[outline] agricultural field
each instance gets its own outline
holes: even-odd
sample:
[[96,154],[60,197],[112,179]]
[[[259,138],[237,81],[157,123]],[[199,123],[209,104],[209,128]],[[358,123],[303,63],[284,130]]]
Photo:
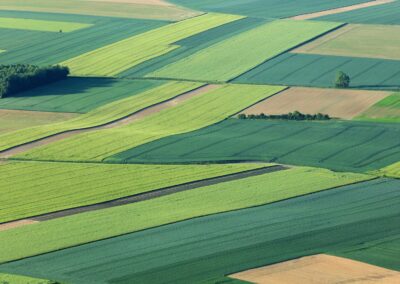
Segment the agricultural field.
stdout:
[[0,0],[0,284],[223,284],[274,283],[278,284],[397,283],[400,279],[400,0],[31,0]]
[[172,135],[189,132],[217,123],[239,112],[247,107],[281,91],[283,87],[274,86],[238,85],[225,84],[198,96],[192,98],[180,104],[153,114],[136,122],[110,129],[105,129],[77,135],[58,142],[52,143],[15,156],[20,159],[71,161],[101,161],[110,156],[137,146]]
[[70,282],[84,281],[88,283],[127,283],[131,282],[152,283],[198,283],[255,267],[263,266],[311,254],[347,248],[363,242],[370,242],[400,234],[400,229],[396,222],[400,213],[398,206],[400,196],[398,180],[383,179],[342,187],[271,204],[189,220],[121,236],[0,265],[0,270],[9,273],[22,273]]
[[332,117],[344,119],[351,119],[367,110],[376,103],[384,102],[386,97],[390,96],[390,92],[374,91],[347,90],[341,89],[327,89],[311,88],[293,87],[261,102],[243,111],[246,114],[255,114],[257,115],[262,113],[276,115],[297,111],[304,113],[311,114],[322,113],[327,114]]
[[[265,61],[299,44],[337,27],[338,24],[321,22],[319,25],[314,22],[305,22],[282,20],[265,24],[213,45],[181,60],[167,66],[147,75],[147,77],[157,77],[194,80],[213,81],[228,81],[255,67]],[[285,37],[277,36],[285,33]],[[204,73],[204,69],[210,70]],[[276,40],[271,41],[272,38]]]
[[274,121],[230,119],[221,123],[193,132],[172,136],[137,147],[110,157],[105,161],[139,163],[143,162],[162,163],[218,162],[229,161],[266,161],[287,164],[304,165],[328,168],[341,171],[360,171],[375,170],[389,165],[399,160],[400,156],[400,146],[399,142],[400,128],[399,124],[379,124],[364,122],[342,121],[313,122],[301,121]]
[[[400,50],[397,48],[400,44],[400,26],[374,25],[365,25],[356,24],[352,25],[347,25],[344,27],[339,29],[308,44],[304,45],[293,51],[295,53],[300,53],[341,56],[354,57],[377,58],[395,60],[400,60]],[[381,46],[384,41],[385,45]]]
[[400,90],[400,61],[398,60],[336,56],[308,54],[285,53],[268,61],[245,73],[233,81],[237,83],[256,84],[271,84],[297,86],[316,87],[326,87],[330,88],[334,87],[335,76],[338,71],[342,71],[348,74],[351,78],[350,87],[354,89],[365,89]]

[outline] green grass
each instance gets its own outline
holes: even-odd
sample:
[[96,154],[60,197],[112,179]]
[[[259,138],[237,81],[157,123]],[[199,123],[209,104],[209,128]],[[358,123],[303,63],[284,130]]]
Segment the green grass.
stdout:
[[55,1],[51,0],[2,0],[0,3],[0,9],[3,10],[22,11],[43,12],[54,13],[55,15],[60,14],[94,15],[98,16],[122,18],[137,18],[165,20],[173,21],[180,20],[194,16],[199,13],[182,7],[174,6],[164,6],[137,4],[117,2],[98,1],[74,0],[72,4],[70,0],[59,0]]
[[85,28],[91,27],[92,24],[79,23],[56,21],[48,21],[31,19],[11,18],[6,18],[0,17],[0,28],[16,29],[29,30],[49,32],[70,32]]
[[324,87],[334,87],[334,83],[335,77],[338,71],[342,71],[350,75],[351,80],[350,87],[358,89],[377,89],[400,90],[400,78],[397,73],[400,67],[400,60],[394,60],[334,56],[307,54],[303,54],[285,53],[262,64],[234,80],[235,83],[270,84],[277,84],[295,86]]
[[371,121],[386,122],[400,122],[400,93],[396,93],[391,95],[380,101],[362,113],[354,119],[361,120]]
[[73,74],[80,75],[90,75],[113,76],[146,61],[167,53],[179,47],[175,42],[204,31],[243,18],[239,16],[219,14],[207,14],[179,22],[170,24],[160,28],[134,36],[89,52],[63,62],[61,64],[68,66]]
[[57,283],[49,280],[48,280],[33,278],[20,275],[5,274],[1,273],[0,274],[0,283],[3,284],[48,284]]
[[85,113],[109,103],[133,96],[155,87],[162,85],[164,81],[140,80],[119,80],[103,78],[80,78],[71,78],[15,95],[0,100],[0,109],[31,110],[37,111],[60,112],[64,112]]
[[106,161],[136,163],[180,163],[203,162],[246,161],[262,161],[277,162],[286,164],[303,165],[327,168],[342,171],[364,171],[375,170],[400,160],[400,146],[399,142],[400,130],[400,124],[389,124],[348,121],[313,122],[246,120],[230,119],[222,123],[205,128],[198,131],[169,137],[122,152],[107,159]]
[[[227,182],[195,189],[133,204],[75,215],[0,232],[0,243],[5,244],[4,250],[0,258],[0,262],[12,260],[110,237],[201,216],[265,204],[338,186],[356,182],[370,178],[365,175],[346,173],[335,173],[327,170],[308,168],[296,168],[233,181]],[[227,170],[250,168],[250,164],[241,166],[225,166]],[[59,238],[59,232],[63,227],[69,230],[63,230],[63,237]],[[207,166],[210,170],[214,171],[218,168]],[[183,171],[188,172],[185,166],[180,166]],[[156,171],[153,166],[149,166],[152,172]],[[111,222],[115,226],[108,226]],[[224,166],[219,166],[222,171]],[[177,175],[181,171],[175,171]]]
[[192,98],[176,106],[160,111],[142,119],[123,126],[110,129],[100,130],[81,134],[41,147],[36,148],[15,157],[27,160],[28,159],[74,161],[100,161],[119,152],[165,137],[172,135],[196,130],[221,121],[230,116],[257,102],[282,90],[284,87],[270,86],[240,85],[221,85],[216,89]]
[[230,38],[199,51],[194,54],[189,56],[147,75],[149,77],[159,77],[211,81],[227,81],[240,75],[248,70],[253,68],[267,60],[303,42],[311,39],[338,26],[338,23],[328,23],[305,21],[300,21],[280,20],[265,24]]
[[0,222],[4,222],[61,210],[107,201],[188,182],[244,171],[261,167],[261,164],[225,165],[202,165],[185,166],[147,165],[115,165],[93,164],[43,163],[22,163],[14,162],[0,165],[0,199],[2,206],[0,213]]
[[202,85],[197,83],[187,82],[169,82],[160,86],[143,92],[134,96],[119,100],[93,110],[76,118],[64,122],[51,124],[44,126],[29,128],[3,135],[0,136],[0,149],[4,150],[22,144],[69,130],[86,128],[104,124],[129,115],[149,106],[168,100],[181,94],[194,89]]
[[400,162],[397,162],[381,169],[374,173],[379,174],[385,176],[397,178],[400,178]]
[[0,54],[0,62],[3,64],[27,63],[39,65],[50,65],[59,63],[68,59],[101,47],[158,27],[165,25],[166,22],[147,20],[110,18],[72,15],[6,11],[0,10],[0,17],[20,19],[31,19],[36,21],[57,22],[64,22],[72,24],[77,22],[91,26],[86,28],[70,32],[47,32],[27,30],[5,29],[0,29],[0,40],[1,44],[0,48],[7,51]]
[[[7,264],[1,265],[0,270],[9,273],[23,273],[72,282],[99,283],[198,283],[224,276],[235,272],[297,258],[302,256],[341,250],[365,243],[380,240],[400,234],[399,219],[400,181],[396,180],[382,179],[338,188],[262,206],[204,217],[159,227],[46,254]],[[3,232],[8,234],[5,255],[16,252],[8,249],[17,241],[17,229]],[[39,238],[31,230],[39,224],[24,228],[32,237],[25,236],[24,247],[33,247],[34,238]],[[72,231],[65,219],[61,237],[57,234],[56,241],[64,239]],[[40,243],[45,243],[50,234],[42,231]],[[88,222],[80,227],[81,235],[86,235],[82,232],[93,222]],[[115,225],[115,218],[106,223]],[[220,204],[230,201],[228,196]]]

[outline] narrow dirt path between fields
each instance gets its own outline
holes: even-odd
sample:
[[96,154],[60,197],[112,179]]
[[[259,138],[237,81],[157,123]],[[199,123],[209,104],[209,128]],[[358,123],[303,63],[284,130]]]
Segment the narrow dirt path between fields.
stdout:
[[290,18],[290,19],[299,20],[307,20],[316,18],[329,15],[341,13],[360,9],[374,6],[381,5],[389,3],[394,2],[394,0],[374,0],[376,1],[372,1],[364,3],[339,8],[312,13],[295,16]]
[[0,231],[4,231],[10,229],[40,222],[91,211],[99,210],[134,203],[148,200],[180,192],[217,184],[265,174],[289,169],[291,167],[280,165],[276,165],[274,166],[266,167],[227,175],[201,180],[164,188],[148,192],[138,194],[117,199],[91,205],[68,209],[36,216],[30,217],[26,219],[9,222],[0,224]]
[[121,118],[98,126],[75,130],[71,130],[29,142],[0,152],[0,159],[6,159],[18,154],[25,152],[37,147],[45,145],[68,138],[75,135],[92,131],[112,128],[122,126],[143,118],[163,110],[177,105],[195,96],[200,95],[218,87],[218,85],[210,85],[212,84],[200,87],[196,89],[177,96],[169,100],[153,105]]

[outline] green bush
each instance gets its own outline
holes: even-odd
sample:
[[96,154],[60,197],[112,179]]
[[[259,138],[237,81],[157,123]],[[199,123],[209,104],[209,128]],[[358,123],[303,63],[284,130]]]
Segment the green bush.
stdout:
[[348,88],[350,84],[350,76],[345,73],[341,71],[339,71],[336,76],[335,82],[335,86],[339,88]]
[[263,113],[262,113],[258,115],[252,114],[248,115],[244,114],[239,114],[238,118],[241,119],[261,119],[282,120],[299,120],[297,121],[304,120],[329,120],[331,119],[329,115],[325,114],[318,113],[316,114],[304,114],[300,112],[296,111],[292,112],[294,113],[290,112],[288,114],[274,115],[267,115]]

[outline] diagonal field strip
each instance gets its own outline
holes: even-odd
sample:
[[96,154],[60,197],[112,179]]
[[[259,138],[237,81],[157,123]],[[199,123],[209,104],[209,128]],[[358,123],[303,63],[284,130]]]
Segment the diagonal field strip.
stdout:
[[269,165],[264,167],[220,176],[208,178],[201,180],[155,190],[104,202],[96,204],[84,206],[58,211],[36,216],[29,217],[29,219],[25,219],[3,223],[0,223],[0,231],[2,231],[36,223],[87,212],[124,205],[148,200],[180,192],[217,184],[225,182],[237,180],[260,175],[289,169],[289,167],[280,165]]
[[4,159],[9,158],[15,155],[20,154],[40,146],[43,146],[52,143],[80,134],[92,131],[117,127],[128,124],[136,120],[138,120],[155,113],[181,103],[197,95],[200,95],[214,88],[219,87],[216,85],[206,85],[179,95],[165,101],[159,102],[128,115],[97,126],[75,130],[68,130],[60,133],[36,140],[2,151],[0,151],[0,159]]
[[298,20],[307,20],[316,18],[324,16],[342,13],[370,7],[375,6],[381,5],[393,2],[395,0],[376,0],[368,2],[354,5],[328,10],[306,14],[291,17],[291,19]]
[[179,22],[170,24],[120,41],[78,56],[63,62],[61,64],[67,66],[71,69],[72,74],[79,75],[113,76],[148,60],[167,53],[179,47],[175,42],[218,26],[244,18],[241,16],[210,13]]

